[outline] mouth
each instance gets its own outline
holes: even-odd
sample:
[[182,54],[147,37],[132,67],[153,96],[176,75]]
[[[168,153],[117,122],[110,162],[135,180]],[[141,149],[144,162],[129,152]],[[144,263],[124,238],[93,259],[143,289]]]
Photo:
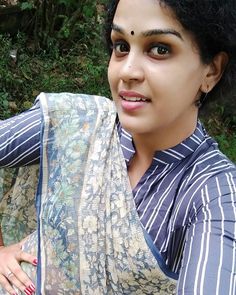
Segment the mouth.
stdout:
[[150,99],[139,93],[132,91],[120,91],[119,94],[120,98],[125,101],[130,102],[143,102],[147,103],[151,102],[151,99]]
[[124,112],[129,113],[136,114],[136,112],[141,110],[145,110],[146,107],[151,101],[152,100],[139,93],[132,91],[120,91],[119,93],[119,97],[121,101],[121,107]]
[[135,97],[120,96],[121,98],[122,99],[126,101],[133,102],[150,102],[151,100],[147,98]]

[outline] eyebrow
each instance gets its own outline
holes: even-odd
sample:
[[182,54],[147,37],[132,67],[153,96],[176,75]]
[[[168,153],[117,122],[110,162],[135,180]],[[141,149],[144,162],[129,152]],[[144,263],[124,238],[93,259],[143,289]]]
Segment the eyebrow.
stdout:
[[[177,37],[183,41],[183,38],[181,34],[177,31],[173,29],[151,29],[153,30],[148,30],[141,33],[144,37],[148,37],[156,35],[173,35]],[[119,33],[124,35],[125,33],[125,31],[119,26],[113,23],[111,27],[113,28],[111,29]]]

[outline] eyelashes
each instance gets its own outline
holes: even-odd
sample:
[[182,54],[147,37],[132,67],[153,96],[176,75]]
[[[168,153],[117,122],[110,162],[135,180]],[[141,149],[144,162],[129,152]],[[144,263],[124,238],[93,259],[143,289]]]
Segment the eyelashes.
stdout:
[[167,44],[158,43],[153,45],[152,46],[149,51],[153,56],[162,56],[169,55],[171,53],[171,49],[170,46],[166,45]]
[[120,40],[116,41],[112,44],[112,49],[118,57],[119,56],[123,56],[123,55],[128,53],[130,51],[130,47],[128,43],[124,41]]
[[[149,44],[142,49],[145,54],[151,56],[149,57],[157,58],[159,59],[168,57],[171,53],[171,48],[168,44],[160,43],[162,42],[153,43],[153,42]],[[117,57],[122,57],[128,54],[130,50],[130,45],[124,40],[117,40],[112,43],[111,48],[114,53],[116,56]]]

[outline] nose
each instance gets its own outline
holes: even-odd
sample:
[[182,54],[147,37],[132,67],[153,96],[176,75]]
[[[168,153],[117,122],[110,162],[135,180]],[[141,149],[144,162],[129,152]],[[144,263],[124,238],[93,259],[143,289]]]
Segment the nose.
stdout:
[[142,59],[140,55],[135,52],[130,51],[128,55],[121,61],[121,66],[119,76],[120,74],[120,79],[127,83],[133,81],[142,81],[144,78],[144,71],[142,63]]

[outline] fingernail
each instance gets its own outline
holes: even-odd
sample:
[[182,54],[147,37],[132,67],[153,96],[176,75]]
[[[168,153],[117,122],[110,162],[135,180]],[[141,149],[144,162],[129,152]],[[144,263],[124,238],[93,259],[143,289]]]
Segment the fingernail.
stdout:
[[36,289],[34,285],[32,284],[28,287],[31,291],[35,292]]
[[38,262],[37,259],[34,259],[33,262],[34,265],[37,265]]
[[24,293],[27,295],[32,295],[32,291],[27,288],[24,290]]

